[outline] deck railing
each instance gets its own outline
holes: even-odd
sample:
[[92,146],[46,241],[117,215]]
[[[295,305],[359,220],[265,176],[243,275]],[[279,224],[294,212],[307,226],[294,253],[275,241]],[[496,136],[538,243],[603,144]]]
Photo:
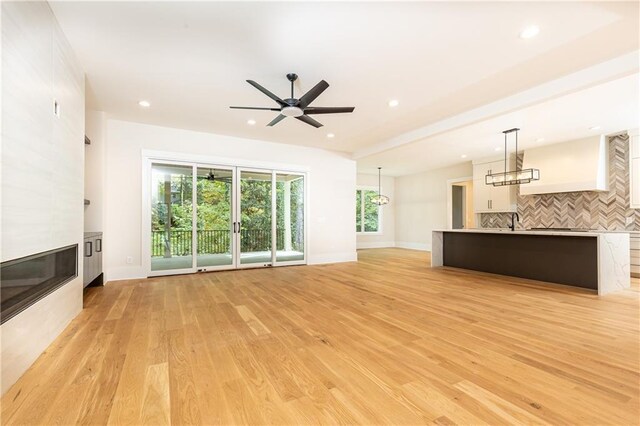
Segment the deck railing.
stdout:
[[[172,230],[170,231],[152,231],[151,252],[152,257],[162,257],[185,256],[192,254],[192,230]],[[231,230],[197,230],[197,246],[198,254],[218,254],[229,253],[231,248]],[[271,229],[241,229],[241,252],[271,251]],[[278,229],[276,233],[276,250],[285,250],[285,234],[284,229]],[[302,251],[303,241],[293,237],[292,250]]]

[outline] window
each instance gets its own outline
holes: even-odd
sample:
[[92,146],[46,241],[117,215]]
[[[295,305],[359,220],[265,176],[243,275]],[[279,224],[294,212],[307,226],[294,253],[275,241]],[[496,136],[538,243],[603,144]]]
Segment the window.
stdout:
[[381,231],[381,227],[380,220],[381,216],[380,207],[375,204],[371,201],[373,197],[377,195],[377,190],[360,189],[356,189],[356,232],[361,233],[376,233]]

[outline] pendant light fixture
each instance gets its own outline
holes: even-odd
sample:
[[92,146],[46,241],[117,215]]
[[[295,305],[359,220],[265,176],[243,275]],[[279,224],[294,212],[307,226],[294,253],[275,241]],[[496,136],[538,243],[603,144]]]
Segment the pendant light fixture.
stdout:
[[[540,179],[540,173],[539,169],[530,168],[522,170],[519,165],[518,158],[518,134],[519,128],[514,128],[501,132],[504,134],[505,142],[504,172],[493,173],[485,175],[485,184],[490,185],[497,186],[516,185],[529,183]],[[511,171],[508,170],[508,164],[507,160],[508,156],[507,143],[507,135],[514,132],[515,132],[515,147],[516,169]]]
[[379,206],[385,205],[389,203],[389,197],[386,196],[381,194],[381,167],[378,167],[379,175],[379,182],[378,195],[373,197],[371,200],[373,203]]

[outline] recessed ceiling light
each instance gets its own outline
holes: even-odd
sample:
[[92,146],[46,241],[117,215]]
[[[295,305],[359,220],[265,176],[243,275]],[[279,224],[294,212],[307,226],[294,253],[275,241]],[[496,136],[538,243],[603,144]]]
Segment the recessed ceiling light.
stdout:
[[393,108],[398,106],[399,105],[399,101],[395,99],[388,101],[388,106]]
[[247,124],[252,126],[256,124],[256,121],[252,119],[249,119],[247,122]]
[[520,34],[520,38],[525,39],[529,39],[534,37],[538,34],[540,30],[538,26],[534,25],[531,25],[522,30]]
[[594,131],[594,130],[598,130],[602,127],[598,125],[594,126],[593,126],[588,129]]
[[503,149],[500,147],[496,147],[495,146],[494,151],[498,152],[496,151],[500,151]]
[[542,138],[538,138],[537,137],[536,142],[541,142],[545,141],[545,138],[544,138],[540,137]]
[[327,136],[327,138],[331,138],[330,139],[335,137],[335,134],[331,133],[328,133]]
[[150,102],[145,100],[142,100],[138,102],[139,106],[147,108],[148,107],[150,107]]
[[467,155],[466,154],[462,154],[461,157],[461,158],[465,159],[463,158],[467,158]]

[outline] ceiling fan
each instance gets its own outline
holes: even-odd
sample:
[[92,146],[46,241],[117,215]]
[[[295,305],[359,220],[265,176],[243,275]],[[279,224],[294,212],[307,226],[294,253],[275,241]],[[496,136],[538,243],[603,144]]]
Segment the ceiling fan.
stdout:
[[209,181],[215,182],[216,181],[221,181],[227,183],[231,183],[232,178],[231,176],[227,177],[223,177],[217,176],[214,174],[212,169],[210,169],[208,175],[204,176],[197,176],[197,179],[205,179]]
[[320,114],[343,113],[352,113],[355,107],[310,107],[309,105],[322,93],[330,86],[326,81],[322,80],[299,99],[294,98],[294,83],[298,77],[295,73],[290,73],[285,76],[291,83],[291,98],[282,99],[252,80],[247,80],[247,82],[275,101],[279,105],[277,108],[261,107],[247,107],[231,106],[232,109],[265,110],[272,111],[278,111],[281,113],[277,117],[270,122],[267,126],[273,126],[282,120],[287,117],[294,117],[301,121],[317,128],[322,127],[322,124],[308,115]]

